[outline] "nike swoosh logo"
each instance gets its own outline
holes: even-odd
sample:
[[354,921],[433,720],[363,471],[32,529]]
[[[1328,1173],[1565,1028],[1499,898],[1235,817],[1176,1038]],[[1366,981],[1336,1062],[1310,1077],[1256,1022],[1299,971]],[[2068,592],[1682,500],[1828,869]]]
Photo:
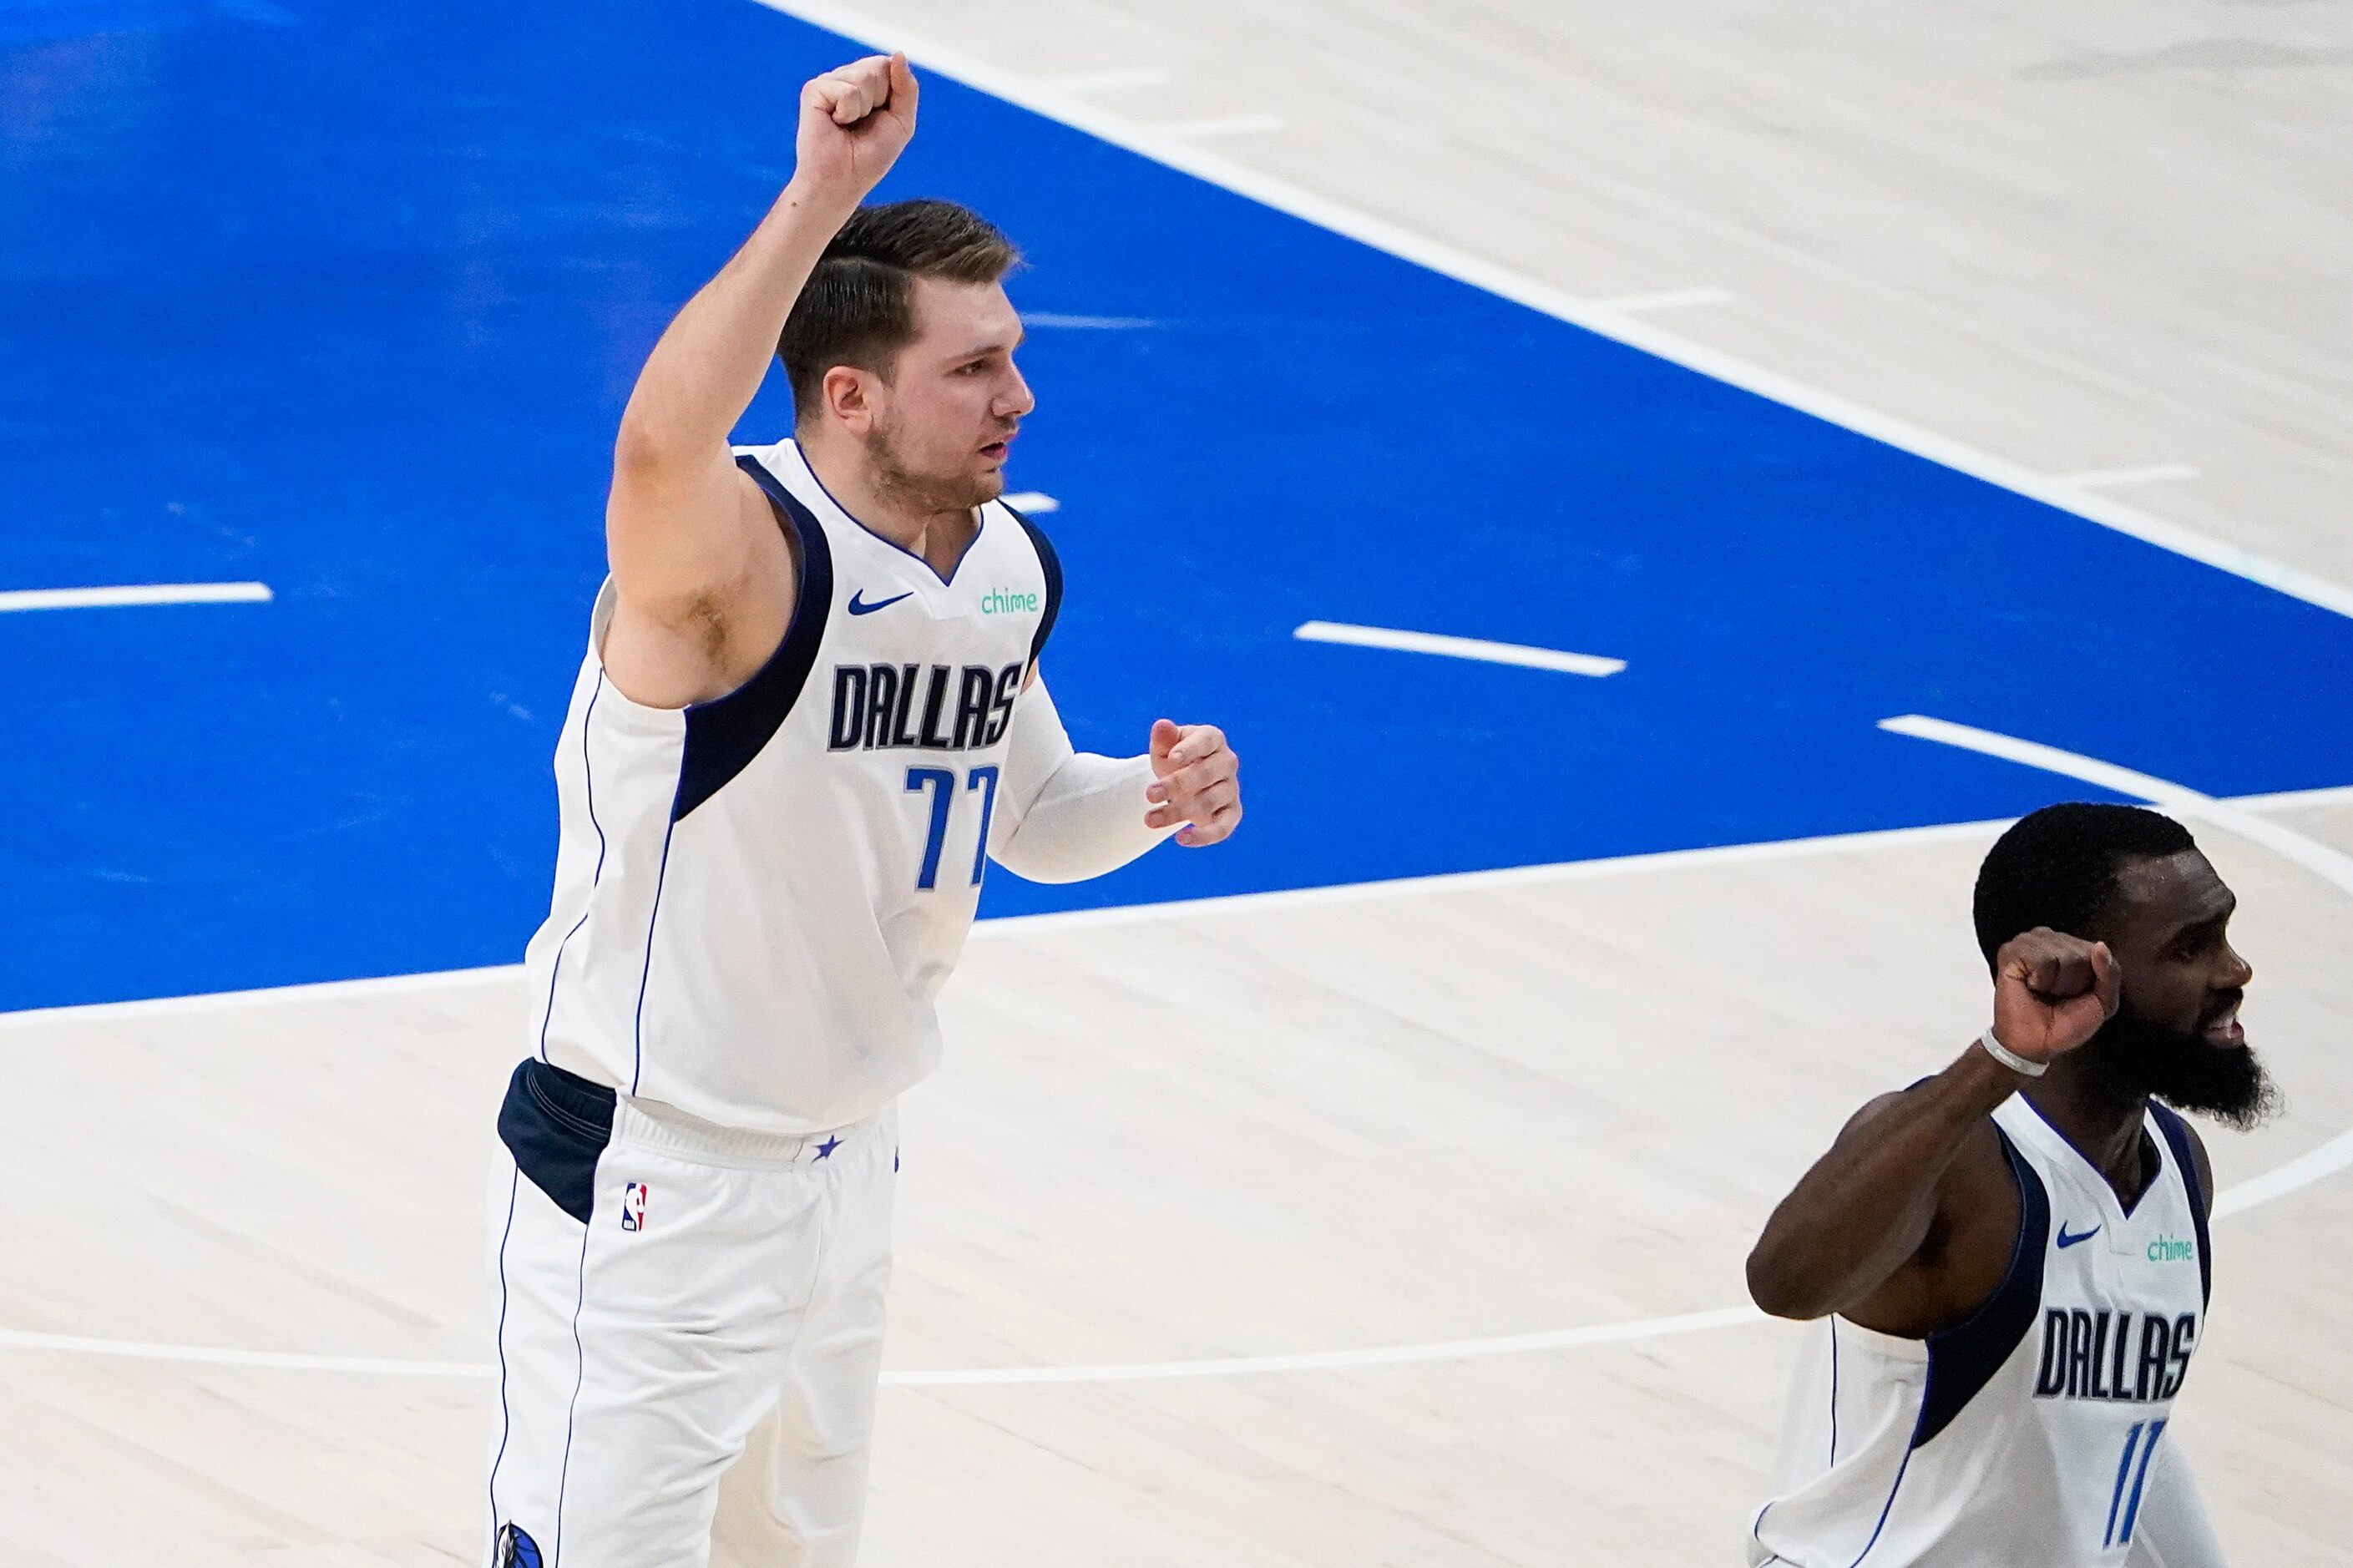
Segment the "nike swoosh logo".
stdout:
[[847,607],[851,616],[864,616],[885,608],[913,595],[913,591],[905,592],[892,597],[870,603],[861,601],[862,589],[854,593]]
[[2079,1234],[2070,1235],[2063,1221],[2055,1242],[2059,1248],[2066,1248],[2089,1239],[2102,1228],[2099,1225]]

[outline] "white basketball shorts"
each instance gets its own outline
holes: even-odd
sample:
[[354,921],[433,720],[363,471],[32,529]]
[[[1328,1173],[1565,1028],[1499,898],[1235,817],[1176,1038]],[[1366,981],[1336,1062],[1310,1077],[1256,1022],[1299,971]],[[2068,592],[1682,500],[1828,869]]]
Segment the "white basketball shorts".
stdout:
[[517,1068],[501,1112],[489,1217],[498,1329],[489,1495],[493,1568],[848,1568],[857,1554],[880,1367],[897,1154],[892,1111],[840,1131],[797,1140],[724,1130],[602,1087],[534,1060]]

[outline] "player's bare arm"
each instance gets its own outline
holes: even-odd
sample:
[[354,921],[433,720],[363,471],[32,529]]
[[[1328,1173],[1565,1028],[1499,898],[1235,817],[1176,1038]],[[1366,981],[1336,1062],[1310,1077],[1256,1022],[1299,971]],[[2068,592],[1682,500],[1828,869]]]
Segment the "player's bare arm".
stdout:
[[[1869,1329],[1921,1338],[1966,1317],[1997,1288],[2014,1246],[2020,1202],[1989,1115],[2027,1080],[1974,1043],[1945,1071],[1911,1089],[1882,1097],[1862,1110],[1776,1210],[1747,1262],[1749,1288],[1758,1306],[1778,1316],[1807,1320],[1836,1312]],[[2085,1043],[2117,1009],[2122,973],[2106,946],[2039,928],[2006,943],[1996,957],[1994,1038],[2010,1052],[2031,1062],[2048,1062]]]
[[626,696],[652,706],[675,707],[724,694],[755,673],[781,640],[792,612],[795,576],[789,546],[761,489],[733,462],[728,437],[758,389],[791,309],[828,242],[906,147],[915,126],[918,86],[902,56],[867,58],[815,79],[800,93],[794,176],[746,244],[684,308],[659,341],[640,374],[620,424],[607,521],[608,555],[618,602],[603,653],[607,672]]

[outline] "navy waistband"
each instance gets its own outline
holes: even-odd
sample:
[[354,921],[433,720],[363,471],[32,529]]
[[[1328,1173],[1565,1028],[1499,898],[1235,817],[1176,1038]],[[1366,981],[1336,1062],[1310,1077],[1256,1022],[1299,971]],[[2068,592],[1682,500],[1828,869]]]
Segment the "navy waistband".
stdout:
[[514,1078],[547,1112],[573,1125],[575,1130],[603,1142],[610,1137],[617,1096],[616,1090],[538,1059],[530,1058],[520,1065]]

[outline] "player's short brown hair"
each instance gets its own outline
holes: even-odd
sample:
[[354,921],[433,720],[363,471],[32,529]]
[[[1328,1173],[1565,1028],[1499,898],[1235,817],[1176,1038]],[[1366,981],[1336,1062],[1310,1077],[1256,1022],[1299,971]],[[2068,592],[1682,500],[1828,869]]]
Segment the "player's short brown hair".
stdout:
[[939,199],[917,199],[860,208],[830,241],[788,315],[777,346],[800,416],[818,406],[825,374],[836,365],[850,365],[889,378],[896,353],[915,338],[912,286],[918,276],[972,285],[996,282],[1021,263],[1020,252],[996,226],[963,205]]

